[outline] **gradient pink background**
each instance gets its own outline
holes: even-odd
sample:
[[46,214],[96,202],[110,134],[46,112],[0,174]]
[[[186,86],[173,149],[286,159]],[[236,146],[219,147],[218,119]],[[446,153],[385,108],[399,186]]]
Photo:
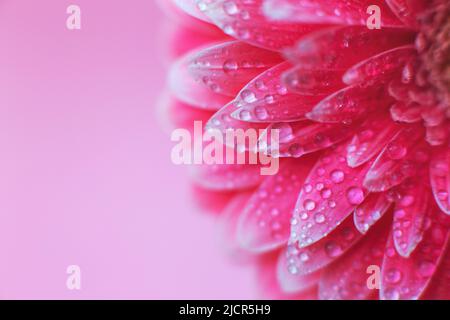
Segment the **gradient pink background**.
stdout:
[[[153,0],[38,0],[0,0],[0,297],[16,299],[141,298],[180,298],[184,299],[211,298],[255,298],[255,276],[250,267],[232,265],[217,241],[217,226],[213,217],[199,213],[191,203],[186,168],[174,166],[170,161],[170,139],[160,128],[156,118],[155,102],[164,85],[164,67],[157,55],[161,50],[158,40],[163,16]],[[82,8],[82,31],[68,31],[65,26],[67,5],[74,3]],[[69,291],[66,287],[66,267],[73,263],[82,268],[82,291]]]

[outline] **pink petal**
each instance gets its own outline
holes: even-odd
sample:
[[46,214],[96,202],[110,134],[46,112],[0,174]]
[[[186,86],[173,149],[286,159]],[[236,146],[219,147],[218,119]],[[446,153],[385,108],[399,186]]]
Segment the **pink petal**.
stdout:
[[210,110],[217,110],[229,103],[232,98],[213,91],[202,83],[195,80],[189,73],[189,61],[192,58],[188,55],[181,58],[172,65],[169,75],[169,85],[176,98],[185,103],[195,107]]
[[347,160],[348,165],[352,167],[357,167],[367,162],[380,152],[386,145],[399,131],[401,127],[393,122],[387,114],[383,113],[379,113],[371,116],[359,127],[359,131],[353,138],[348,147]]
[[321,69],[304,67],[300,64],[283,75],[283,81],[289,91],[303,95],[311,95],[313,96],[328,95],[343,88],[344,84],[342,81],[342,76],[345,69],[327,69],[325,68]]
[[389,238],[382,267],[382,283],[380,293],[381,299],[396,300],[402,299],[407,300],[420,298],[429,283],[432,276],[434,275],[439,262],[445,251],[449,233],[448,231],[449,225],[448,221],[443,220],[444,216],[435,208],[429,218],[429,225],[424,235],[423,240],[409,258],[405,258],[399,255],[394,248],[394,241],[392,233]]
[[[198,0],[170,0],[173,2],[181,9],[185,12],[203,21],[208,22],[210,23],[210,19],[205,15],[200,10],[197,4]],[[168,0],[162,0],[166,2]]]
[[441,259],[439,266],[432,279],[423,298],[427,300],[450,300],[450,275],[449,271],[450,269],[450,248],[448,245],[445,253]]
[[160,96],[157,106],[160,121],[164,126],[169,134],[173,130],[179,128],[183,128],[188,129],[192,134],[193,130],[195,121],[201,121],[206,122],[211,116],[211,112],[207,110],[200,109],[192,107],[176,99],[169,94],[165,93]]
[[443,148],[434,152],[432,159],[430,163],[430,178],[433,194],[436,202],[444,213],[450,215],[450,199],[449,195],[450,191],[450,148]]
[[[232,40],[218,28],[209,22],[195,18],[194,16],[186,13],[186,11],[195,11],[195,8],[192,8],[192,3],[184,3],[184,0],[155,0],[162,9],[169,19],[165,19],[158,31],[158,37],[164,42],[161,57],[170,61],[179,56],[193,49],[209,43],[214,43],[220,41],[228,41]],[[174,2],[177,1],[181,7],[189,7],[189,9],[183,10]],[[187,0],[191,2],[196,0]]]
[[363,202],[367,194],[366,190],[362,186],[362,182],[370,164],[354,168],[349,167],[346,162],[346,143],[331,149],[321,156],[306,180],[297,202],[293,218],[297,220],[297,224],[291,226],[291,243],[298,242],[300,247],[305,247],[314,243],[320,240],[329,234],[351,214],[355,208]]
[[416,52],[414,46],[405,46],[403,47],[395,48],[371,57],[370,58],[359,63],[349,69],[343,76],[343,80],[346,84],[351,85],[364,82],[382,77],[385,77],[401,70]]
[[418,22],[418,17],[421,12],[428,8],[429,4],[429,0],[385,0],[388,5],[399,19],[409,26],[415,27],[419,27]]
[[240,165],[236,164],[230,165],[226,164],[218,165],[204,165],[200,165],[192,166],[192,175],[195,183],[200,186],[207,189],[220,191],[245,190],[257,186],[262,181],[262,177],[260,173],[260,165],[252,165],[246,164]]
[[244,0],[235,0],[233,1],[223,0],[202,1],[202,8],[204,13],[218,26],[227,34],[231,36],[256,46],[275,50],[279,50],[285,47],[293,45],[299,38],[312,31],[320,29],[322,26],[302,24],[290,24],[273,22],[269,22],[262,12],[262,8],[263,0],[254,0],[250,1]]
[[407,103],[401,101],[396,103],[392,106],[390,110],[390,114],[393,120],[398,122],[409,123],[415,123],[421,121],[421,115],[423,108],[419,105],[415,103],[405,104]]
[[[353,127],[342,125],[326,124],[322,124],[307,122],[294,122],[292,123],[274,123],[269,126],[260,137],[259,150],[270,155],[276,155],[282,157],[293,157],[297,158],[329,147],[338,143],[348,138],[354,131]],[[271,139],[271,132],[276,129],[279,134],[279,144],[274,146],[270,143]]]
[[290,22],[330,24],[357,25],[365,25],[368,17],[367,8],[371,5],[377,5],[381,7],[381,12],[384,13],[382,21],[382,26],[397,26],[401,24],[395,16],[394,17],[384,2],[379,0],[348,0],[344,2],[332,0],[325,1],[309,0],[265,0],[264,5],[264,11],[267,17],[277,21]]
[[325,270],[319,285],[319,298],[324,299],[342,300],[367,299],[374,293],[374,289],[369,289],[367,282],[370,275],[367,271],[369,266],[374,265],[380,265],[382,261],[387,237],[388,233],[388,229],[385,223],[378,225],[372,230],[346,254]]
[[369,58],[378,53],[403,45],[409,44],[414,41],[414,34],[399,29],[377,30],[370,30],[366,27],[340,27],[328,28],[304,37],[292,48],[285,50],[285,55],[290,61],[314,68],[319,69],[346,69],[359,62]]
[[393,104],[393,99],[386,93],[384,82],[372,82],[370,81],[363,84],[360,84],[345,88],[326,98],[316,105],[311,112],[306,115],[310,120],[326,123],[350,123],[355,120],[360,118],[370,112],[386,108]]
[[288,258],[286,252],[282,252],[278,261],[277,270],[277,276],[278,282],[280,286],[283,291],[288,293],[293,292],[298,292],[316,286],[319,282],[322,273],[322,269],[313,273],[306,274],[300,275],[296,273],[295,267],[287,265]]
[[237,233],[238,240],[242,248],[255,252],[262,252],[272,250],[286,243],[289,237],[290,227],[290,221],[300,189],[312,165],[312,161],[307,159],[300,161],[293,159],[287,159],[280,163],[280,168],[277,175],[267,177],[255,192],[243,208],[239,219]]
[[166,22],[166,27],[163,28],[161,37],[166,43],[169,43],[162,48],[163,51],[161,55],[165,62],[171,63],[180,56],[184,55],[193,50],[204,46],[210,44],[221,42],[230,41],[231,39],[222,33],[222,31],[214,26],[203,23],[196,19],[190,18],[196,22],[194,27],[191,22],[188,27],[173,24],[170,20]]
[[281,75],[287,70],[291,68],[290,63],[282,63],[266,71],[246,85],[234,101],[239,106],[232,116],[236,119],[251,122],[257,122],[293,121],[305,119],[305,114],[311,110],[315,104],[320,101],[320,97],[304,96],[290,93],[281,81]]
[[[222,215],[224,210],[230,203],[235,196],[235,192],[218,192],[213,190],[205,189],[191,183],[189,193],[195,206],[199,208],[203,212],[216,216]],[[239,192],[239,194],[245,194],[248,192]]]
[[395,204],[393,224],[393,236],[396,250],[402,257],[409,257],[415,249],[422,239],[425,226],[425,219],[427,215],[429,195],[429,190],[423,182],[415,179],[405,181],[398,189],[399,197]]
[[237,239],[238,238],[237,233],[239,219],[242,213],[242,209],[249,200],[254,190],[249,190],[247,191],[240,191],[237,193],[226,193],[212,192],[218,194],[223,194],[228,195],[228,200],[227,204],[223,209],[219,217],[219,235],[220,247],[224,249],[228,255],[235,259],[239,259],[239,261],[255,260],[249,256],[247,251],[241,248]]
[[394,186],[398,185],[407,178],[413,175],[428,162],[428,145],[422,140],[423,131],[421,126],[405,128],[397,134],[382,151],[370,169],[364,181],[364,186],[372,192],[378,192],[385,191]]
[[196,82],[208,88],[212,91],[220,94],[233,97],[251,80],[256,76],[280,62],[281,58],[278,54],[262,49],[254,47],[245,43],[237,41],[232,41],[210,47],[191,53],[187,58],[187,66],[189,74]]
[[[280,262],[280,250],[275,250],[277,251],[260,256],[257,266],[258,283],[264,294],[263,299],[302,300],[310,300],[317,299],[317,285],[312,284],[316,280],[312,277],[306,278],[305,276],[304,281],[302,286],[300,281],[298,288],[304,288],[299,291],[294,289],[295,284],[291,285],[287,283],[288,287],[282,287],[279,280]],[[306,285],[308,281],[310,285]]]
[[426,140],[430,145],[435,146],[439,146],[444,145],[448,140],[449,142],[450,134],[450,127],[447,120],[444,122],[436,126],[432,126],[426,127]]
[[392,79],[388,85],[388,90],[389,94],[397,100],[402,101],[408,104],[412,102],[412,100],[409,95],[410,91],[414,89],[414,84],[408,83],[404,83],[400,78],[396,78]]
[[[284,256],[279,257],[285,260],[285,270],[291,274],[290,278],[294,278],[298,276],[302,276],[313,273],[325,267],[337,259],[353,246],[362,236],[355,228],[351,218],[347,218],[346,220],[326,237],[319,241],[309,246],[302,248],[295,244],[289,244]],[[294,225],[299,222],[294,218],[290,223]]]
[[387,211],[390,208],[391,204],[384,193],[371,193],[367,198],[362,204],[355,209],[353,217],[354,217],[354,224],[361,234],[365,234]]
[[231,130],[232,133],[236,133],[240,130],[245,133],[248,129],[252,131],[256,130],[257,138],[259,133],[266,129],[267,124],[261,123],[253,123],[237,120],[231,116],[238,108],[238,105],[233,101],[226,105],[212,116],[205,126],[205,130],[219,130],[224,135],[223,138],[226,144],[230,147],[240,151],[243,150],[255,150],[255,146],[250,144],[246,141],[241,142],[236,140],[231,142],[226,139],[226,133]]

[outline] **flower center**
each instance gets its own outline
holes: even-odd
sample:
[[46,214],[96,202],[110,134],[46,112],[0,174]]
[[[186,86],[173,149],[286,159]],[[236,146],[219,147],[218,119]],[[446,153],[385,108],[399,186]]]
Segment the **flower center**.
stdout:
[[420,20],[421,29],[416,41],[416,46],[420,54],[422,63],[428,75],[428,82],[437,90],[439,95],[446,104],[450,107],[450,17],[450,3],[443,1],[433,9],[426,13]]

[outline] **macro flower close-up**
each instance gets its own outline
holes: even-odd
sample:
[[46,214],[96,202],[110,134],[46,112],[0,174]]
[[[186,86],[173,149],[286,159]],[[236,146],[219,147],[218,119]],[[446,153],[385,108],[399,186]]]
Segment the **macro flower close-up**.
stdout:
[[[234,255],[252,261],[261,279],[261,296],[285,299],[450,299],[450,249],[449,245],[450,201],[450,0],[161,0],[171,26],[162,48],[171,65],[167,88],[160,100],[160,108],[168,126],[194,132],[196,120],[202,122],[204,132],[259,131],[257,144],[223,142],[229,150],[235,148],[244,155],[260,154],[279,161],[279,170],[273,175],[261,175],[261,163],[198,164],[190,166],[193,184],[203,199],[215,203],[224,229],[226,245]],[[279,135],[278,143],[266,141],[274,132]]]

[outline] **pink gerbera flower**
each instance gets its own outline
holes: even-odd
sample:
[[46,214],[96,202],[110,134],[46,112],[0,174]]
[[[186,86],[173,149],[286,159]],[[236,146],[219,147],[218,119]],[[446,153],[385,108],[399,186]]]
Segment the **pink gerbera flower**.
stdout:
[[[178,57],[172,68],[170,79],[172,96],[165,101],[177,126],[191,127],[193,120],[207,120],[207,128],[230,129],[280,129],[280,147],[261,144],[258,151],[281,158],[279,174],[262,177],[257,167],[249,165],[200,166],[195,168],[194,180],[198,186],[219,193],[234,193],[224,213],[229,219],[234,239],[241,249],[260,254],[265,277],[271,271],[276,277],[280,291],[291,294],[283,297],[334,299],[362,299],[378,297],[384,299],[450,299],[450,250],[448,246],[450,219],[450,0],[173,0],[174,4],[193,17],[179,15],[180,27],[174,34],[171,54]],[[365,25],[368,18],[367,7],[377,5],[381,10],[381,30],[371,30]],[[368,269],[378,266],[382,272],[379,291],[368,286]]]

